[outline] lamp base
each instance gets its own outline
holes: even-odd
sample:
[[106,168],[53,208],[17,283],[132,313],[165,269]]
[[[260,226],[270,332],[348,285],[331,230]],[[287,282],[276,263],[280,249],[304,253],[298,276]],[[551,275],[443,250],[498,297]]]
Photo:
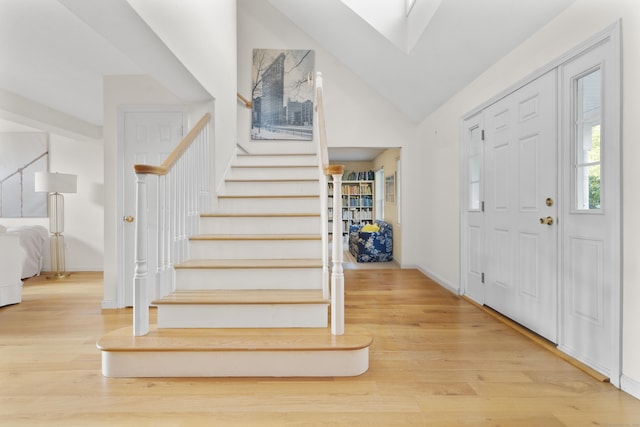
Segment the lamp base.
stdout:
[[66,278],[70,276],[73,273],[66,272],[64,273],[55,273],[50,275],[46,275],[45,278],[48,280],[61,280]]

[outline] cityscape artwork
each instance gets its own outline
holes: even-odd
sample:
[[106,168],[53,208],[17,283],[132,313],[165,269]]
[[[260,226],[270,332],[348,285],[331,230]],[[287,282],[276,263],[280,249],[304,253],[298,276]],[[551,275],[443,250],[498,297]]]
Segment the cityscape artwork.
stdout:
[[256,140],[312,140],[313,135],[314,63],[314,50],[295,50],[253,49],[252,88],[251,94],[252,108],[251,139]]

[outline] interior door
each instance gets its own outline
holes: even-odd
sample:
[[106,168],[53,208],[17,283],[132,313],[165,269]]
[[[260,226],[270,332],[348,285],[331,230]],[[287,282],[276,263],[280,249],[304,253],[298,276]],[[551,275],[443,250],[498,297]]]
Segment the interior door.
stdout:
[[557,87],[556,71],[553,70],[491,105],[484,111],[485,129],[485,229],[486,237],[485,304],[491,307],[553,342],[557,342],[557,187]]
[[[143,164],[160,165],[182,138],[186,115],[185,111],[127,111],[122,114],[123,162],[123,182],[121,191],[123,203],[122,216],[122,232],[119,242],[120,251],[119,274],[123,285],[124,299],[125,306],[131,306],[133,302],[133,281],[135,265],[135,216],[136,204],[135,200],[136,184],[136,178],[133,169],[133,164]],[[157,262],[153,249],[157,247],[157,219],[147,215],[147,221],[149,229],[148,254],[148,275],[156,274]],[[156,201],[156,180],[152,177],[147,179],[148,204],[153,205]],[[158,290],[149,288],[149,302],[156,297]]]

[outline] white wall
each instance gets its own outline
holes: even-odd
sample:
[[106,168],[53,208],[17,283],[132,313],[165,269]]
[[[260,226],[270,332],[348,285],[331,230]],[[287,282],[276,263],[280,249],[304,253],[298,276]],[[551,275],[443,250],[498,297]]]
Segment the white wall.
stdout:
[[[256,48],[271,49],[313,49],[315,53],[315,70],[323,72],[324,84],[324,98],[328,143],[330,147],[399,147],[413,140],[415,125],[376,92],[325,50],[314,40],[268,3],[262,0],[238,0],[238,91],[246,97],[250,97],[252,49]],[[250,142],[250,110],[239,106],[238,142]]]
[[65,202],[65,223],[66,267],[67,271],[103,271],[104,237],[103,227],[104,211],[104,180],[102,156],[103,150],[103,144],[98,141],[80,141],[53,134],[49,136],[50,158],[50,171],[77,175],[77,194],[64,194]]
[[214,171],[212,175],[214,189],[221,180],[228,164],[235,152],[237,112],[236,103],[237,84],[236,59],[236,0],[189,0],[187,8],[183,0],[127,0],[136,11],[215,100],[214,128],[215,140]]
[[636,396],[640,395],[640,313],[637,308],[640,304],[640,269],[635,261],[640,258],[640,227],[635,220],[640,209],[640,195],[635,186],[635,159],[640,158],[640,145],[636,144],[635,123],[640,115],[640,99],[635,94],[639,94],[640,56],[640,2],[633,0],[577,0],[573,5],[456,95],[419,125],[417,143],[403,152],[405,175],[412,176],[419,169],[429,185],[420,186],[414,181],[405,179],[405,214],[408,223],[419,224],[406,252],[421,255],[416,262],[421,268],[439,278],[455,289],[459,288],[459,123],[460,117],[544,65],[552,61],[622,17],[623,97],[623,226],[624,232],[623,261],[623,322],[623,372],[622,387]]

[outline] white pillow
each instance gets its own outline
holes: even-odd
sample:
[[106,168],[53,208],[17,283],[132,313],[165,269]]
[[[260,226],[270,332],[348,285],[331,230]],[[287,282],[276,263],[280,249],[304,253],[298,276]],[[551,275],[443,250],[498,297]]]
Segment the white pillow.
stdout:
[[7,229],[5,226],[1,225],[0,226],[0,233],[4,233],[8,230]]

